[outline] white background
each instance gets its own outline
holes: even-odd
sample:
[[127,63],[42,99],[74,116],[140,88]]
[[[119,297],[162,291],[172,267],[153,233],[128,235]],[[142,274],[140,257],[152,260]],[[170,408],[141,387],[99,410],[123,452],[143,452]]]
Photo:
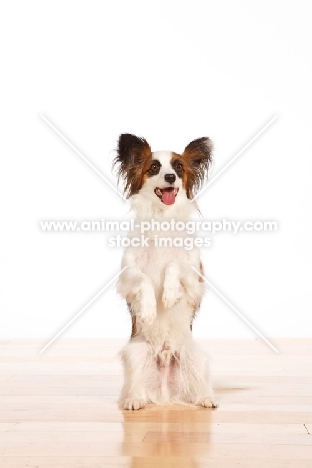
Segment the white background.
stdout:
[[[203,252],[207,278],[266,336],[312,336],[311,299],[311,131],[312,125],[311,74],[311,1],[110,1],[2,2],[0,18],[1,68],[1,162],[0,185],[1,207],[1,297],[0,337],[40,337],[49,341],[118,271],[122,251],[107,248],[107,236],[102,233],[42,233],[39,226],[39,220],[69,219],[74,220],[121,219],[129,209],[118,197],[40,117],[41,112],[115,185],[111,165],[118,135],[124,131],[145,136],[154,150],[165,149],[180,151],[194,138],[209,135],[215,143],[214,175],[277,113],[279,118],[200,198],[202,213],[206,219],[273,220],[278,221],[278,233],[259,233],[219,234],[212,237],[212,247]],[[130,328],[128,311],[111,286],[63,335],[74,337],[128,336]],[[252,337],[256,336],[213,291],[208,291],[193,332],[199,337]]]

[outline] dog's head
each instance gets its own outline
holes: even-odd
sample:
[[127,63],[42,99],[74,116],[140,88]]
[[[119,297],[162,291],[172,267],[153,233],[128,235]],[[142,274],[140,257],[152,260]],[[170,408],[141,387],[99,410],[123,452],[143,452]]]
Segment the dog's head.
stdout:
[[117,155],[114,162],[118,167],[118,175],[124,180],[125,186],[125,192],[128,198],[139,193],[148,197],[153,204],[158,204],[159,208],[173,205],[181,199],[192,199],[207,175],[210,164],[212,160],[212,141],[207,137],[197,139],[188,144],[182,154],[178,154],[174,152],[162,151],[152,152],[150,146],[144,138],[140,138],[131,134],[122,134],[119,138],[117,151]]

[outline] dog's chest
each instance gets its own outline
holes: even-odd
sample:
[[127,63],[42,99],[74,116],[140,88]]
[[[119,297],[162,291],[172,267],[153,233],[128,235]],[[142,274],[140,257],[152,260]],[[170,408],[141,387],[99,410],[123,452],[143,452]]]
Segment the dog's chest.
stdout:
[[143,248],[142,247],[138,253],[137,260],[137,265],[141,270],[150,277],[154,279],[163,277],[165,268],[168,264],[172,262],[184,264],[183,263],[189,261],[189,253],[183,248],[169,247],[165,247],[160,248],[156,247],[152,242],[149,247]]

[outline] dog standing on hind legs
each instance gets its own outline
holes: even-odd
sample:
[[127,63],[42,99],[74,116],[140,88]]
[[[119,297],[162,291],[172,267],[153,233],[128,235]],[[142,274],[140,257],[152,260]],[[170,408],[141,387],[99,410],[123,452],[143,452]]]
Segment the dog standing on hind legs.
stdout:
[[[124,369],[124,383],[120,399],[125,409],[136,410],[145,407],[146,403],[165,404],[186,404],[216,407],[210,382],[207,357],[192,338],[192,323],[201,301],[204,291],[204,283],[192,266],[203,273],[199,250],[195,245],[190,249],[172,246],[159,247],[159,238],[163,236],[174,238],[182,234],[174,230],[158,233],[150,229],[147,234],[147,242],[143,245],[126,247],[122,261],[122,267],[128,267],[121,273],[117,286],[118,293],[126,299],[132,320],[132,332],[130,340],[121,353]],[[131,206],[135,214],[135,227],[145,222],[180,221],[186,223],[198,207],[190,201],[206,177],[212,158],[212,144],[210,139],[205,137],[193,141],[187,146],[182,154],[166,151],[153,152],[145,139],[129,134],[122,134],[119,138],[115,163],[118,167],[118,176],[124,180],[126,193],[131,201]],[[132,237],[140,235],[139,227],[137,232],[131,232]]]

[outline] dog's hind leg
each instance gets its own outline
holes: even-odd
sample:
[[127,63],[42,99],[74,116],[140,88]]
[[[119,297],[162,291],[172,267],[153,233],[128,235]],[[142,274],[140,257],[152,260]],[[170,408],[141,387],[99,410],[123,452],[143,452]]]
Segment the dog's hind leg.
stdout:
[[217,405],[214,399],[214,396],[210,381],[208,360],[204,353],[197,344],[191,341],[187,345],[182,348],[178,357],[178,367],[175,375],[177,392],[176,398],[188,403],[200,406],[209,407],[216,407]]
[[121,355],[124,368],[124,383],[121,394],[120,401],[126,410],[137,410],[146,406],[147,400],[147,388],[149,376],[151,373],[151,369],[155,364],[153,357],[152,349],[150,344],[144,341],[131,340],[122,351]]

